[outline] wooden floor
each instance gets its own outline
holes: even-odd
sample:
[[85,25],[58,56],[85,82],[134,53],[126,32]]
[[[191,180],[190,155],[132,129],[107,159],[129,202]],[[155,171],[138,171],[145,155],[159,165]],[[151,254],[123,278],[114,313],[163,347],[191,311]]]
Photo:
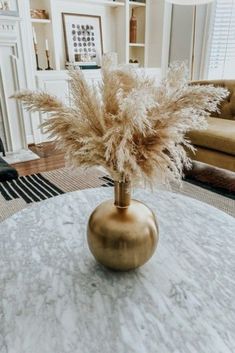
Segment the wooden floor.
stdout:
[[18,163],[13,165],[17,170],[20,176],[26,175],[58,169],[64,167],[65,164],[64,159],[64,154],[56,150],[54,144],[52,143],[43,143],[45,144],[37,145],[32,145],[28,147],[35,153],[40,156],[40,159],[26,162]]
[[[53,143],[45,143],[40,145],[36,145],[28,146],[32,151],[40,156],[40,159],[32,161],[15,164],[13,165],[17,170],[20,176],[25,175],[53,170],[61,168],[65,166],[64,154],[56,150]],[[197,181],[208,184],[213,187],[223,189],[230,192],[235,193],[235,173],[210,166],[203,163],[198,162],[194,162],[193,167],[190,171],[186,173],[189,177]]]

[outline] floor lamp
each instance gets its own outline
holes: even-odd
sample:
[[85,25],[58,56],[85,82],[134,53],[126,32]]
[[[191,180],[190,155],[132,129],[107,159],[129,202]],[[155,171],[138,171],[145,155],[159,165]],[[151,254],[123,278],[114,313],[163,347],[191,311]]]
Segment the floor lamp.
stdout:
[[212,2],[215,0],[165,0],[166,2],[177,5],[187,5],[194,6],[193,10],[192,29],[192,43],[191,62],[190,78],[192,81],[193,77],[194,68],[195,50],[195,45],[196,27],[197,7],[197,5],[207,4]]

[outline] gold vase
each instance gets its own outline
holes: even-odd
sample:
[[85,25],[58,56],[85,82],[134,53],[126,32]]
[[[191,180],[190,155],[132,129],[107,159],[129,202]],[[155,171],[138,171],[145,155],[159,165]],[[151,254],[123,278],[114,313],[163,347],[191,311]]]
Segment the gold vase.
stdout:
[[87,233],[88,244],[91,252],[98,262],[111,269],[124,271],[136,268],[148,261],[155,251],[158,241],[159,235],[157,221],[152,211],[144,204],[136,200],[131,200],[131,186],[130,182],[115,182],[114,191],[115,189],[115,201],[109,200],[102,203],[94,210],[89,219]]

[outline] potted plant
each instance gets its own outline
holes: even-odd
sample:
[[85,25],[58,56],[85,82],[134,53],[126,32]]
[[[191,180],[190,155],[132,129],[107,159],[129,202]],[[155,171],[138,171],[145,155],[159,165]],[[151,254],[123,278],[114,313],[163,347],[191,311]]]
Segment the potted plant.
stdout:
[[155,80],[128,67],[120,68],[113,68],[111,59],[107,56],[103,63],[101,83],[97,86],[87,83],[82,71],[78,70],[70,71],[72,106],[67,106],[55,97],[47,93],[26,91],[17,93],[14,97],[20,100],[29,111],[39,111],[43,113],[49,113],[49,117],[42,125],[46,132],[51,134],[72,165],[86,167],[103,166],[115,182],[115,199],[104,202],[95,209],[88,222],[88,245],[97,260],[108,267],[120,270],[127,270],[140,266],[152,256],[158,241],[158,228],[155,216],[147,206],[131,198],[131,188],[140,182],[153,187],[158,180],[168,185],[172,180],[181,181],[183,167],[190,167],[191,163],[185,148],[193,148],[185,135],[189,130],[206,128],[206,119],[212,111],[217,110],[218,103],[227,96],[227,89],[210,85],[190,85],[187,79],[187,71],[184,64],[174,65],[170,68],[166,77],[158,85]]

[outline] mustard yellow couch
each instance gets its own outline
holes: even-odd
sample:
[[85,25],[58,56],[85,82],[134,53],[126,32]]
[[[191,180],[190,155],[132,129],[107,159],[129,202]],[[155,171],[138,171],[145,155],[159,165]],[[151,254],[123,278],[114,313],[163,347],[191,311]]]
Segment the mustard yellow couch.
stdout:
[[201,84],[211,84],[218,86],[226,87],[230,92],[230,93],[226,100],[220,105],[220,113],[213,113],[211,117],[208,118],[208,126],[207,130],[190,132],[189,137],[193,144],[197,149],[196,154],[190,153],[190,157],[195,160],[203,162],[221,168],[230,170],[235,172],[235,80],[216,80],[212,81],[198,81],[194,83]]

